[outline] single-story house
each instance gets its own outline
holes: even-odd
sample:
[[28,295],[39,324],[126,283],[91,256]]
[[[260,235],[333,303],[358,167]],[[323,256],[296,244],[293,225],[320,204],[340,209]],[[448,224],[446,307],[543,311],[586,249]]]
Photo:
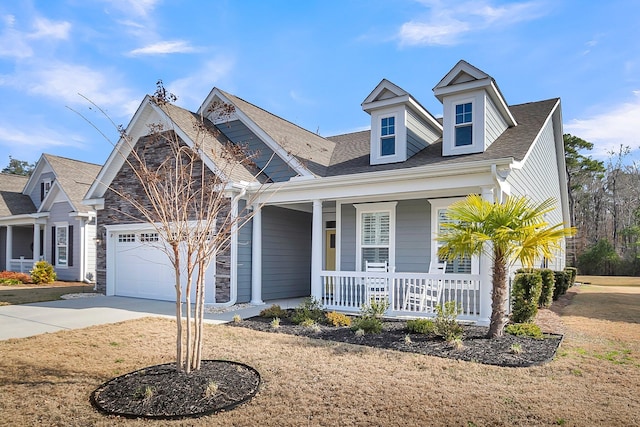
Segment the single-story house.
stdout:
[[[210,136],[212,145],[229,142],[247,145],[261,155],[255,160],[270,184],[251,182],[251,174],[241,168],[228,190],[230,203],[243,204],[253,200],[253,219],[233,235],[230,251],[214,263],[207,286],[207,303],[261,302],[280,298],[314,296],[327,308],[354,312],[371,296],[388,299],[390,315],[431,315],[435,304],[454,299],[462,305],[462,318],[488,324],[491,307],[491,262],[483,257],[463,259],[445,265],[438,260],[436,235],[447,218],[447,206],[473,193],[489,200],[499,202],[509,195],[525,195],[539,201],[553,197],[558,207],[547,218],[550,223],[569,223],[560,99],[551,99],[509,106],[495,81],[489,74],[461,60],[435,86],[433,92],[443,106],[441,119],[425,109],[417,99],[397,85],[384,78],[360,104],[371,119],[370,130],[323,138],[221,89],[213,88],[195,114],[171,104],[159,105],[147,96],[125,131],[134,142],[143,143],[152,123],[173,129],[188,146],[197,138],[193,121],[202,116],[220,132]],[[137,195],[140,191],[123,161],[128,149],[121,140],[87,194],[85,203],[98,211],[97,288],[107,294],[175,300],[172,271],[162,251],[145,244],[151,226],[121,213],[127,209],[110,188]],[[233,112],[223,119],[209,107],[216,104],[232,105]],[[548,266],[557,269],[564,268],[564,257],[560,253]],[[213,159],[203,158],[202,162],[214,171]]]
[[96,247],[95,243],[96,221],[96,212],[81,202],[100,169],[99,165],[47,154],[43,154],[37,162],[31,175],[27,177],[0,173],[0,270],[29,272],[37,260],[46,260],[53,265],[59,280],[93,282],[95,278]]

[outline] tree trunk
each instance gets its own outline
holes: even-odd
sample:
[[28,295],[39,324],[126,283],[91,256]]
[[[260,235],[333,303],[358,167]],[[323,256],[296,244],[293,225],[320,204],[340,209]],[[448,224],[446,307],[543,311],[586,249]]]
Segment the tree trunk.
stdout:
[[493,283],[492,294],[492,310],[488,335],[489,338],[495,338],[503,336],[504,328],[507,322],[506,309],[506,304],[508,296],[507,281],[506,283],[507,270],[506,261],[503,254],[494,249],[494,258],[492,279]]
[[181,298],[180,269],[180,256],[178,246],[174,244],[173,248],[174,256],[175,278],[176,300],[176,367],[178,371],[183,371],[182,331],[182,313]]

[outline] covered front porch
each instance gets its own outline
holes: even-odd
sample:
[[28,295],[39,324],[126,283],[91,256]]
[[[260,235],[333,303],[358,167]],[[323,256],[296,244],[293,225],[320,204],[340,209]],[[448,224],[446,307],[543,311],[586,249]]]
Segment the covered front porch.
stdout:
[[45,228],[42,220],[33,215],[21,215],[20,217],[16,217],[0,222],[0,271],[4,270],[25,273],[27,273],[32,270],[34,262],[41,260],[44,255],[44,250]]

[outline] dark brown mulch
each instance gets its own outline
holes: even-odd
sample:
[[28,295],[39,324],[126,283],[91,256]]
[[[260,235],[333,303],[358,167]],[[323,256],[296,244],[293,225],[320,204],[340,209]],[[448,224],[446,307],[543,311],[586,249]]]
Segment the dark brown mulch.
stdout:
[[224,410],[229,410],[249,400],[257,393],[260,383],[260,376],[255,369],[240,363],[216,360],[203,360],[201,369],[188,373],[176,371],[175,364],[156,365],[126,374],[106,382],[92,393],[91,402],[97,409],[106,414],[134,418],[175,419],[207,415]]
[[[288,334],[318,339],[421,354],[507,367],[525,367],[543,364],[552,360],[562,340],[562,335],[546,334],[544,339],[535,339],[527,337],[520,337],[507,334],[500,338],[486,339],[488,327],[464,325],[462,348],[457,348],[438,337],[406,332],[406,321],[383,320],[383,333],[358,336],[349,327],[318,326],[320,330],[293,324],[289,319],[281,319],[280,326],[276,329],[271,326],[269,318],[253,317],[229,325],[249,328],[255,330],[267,332]],[[519,344],[522,351],[517,355],[512,349],[513,344]]]

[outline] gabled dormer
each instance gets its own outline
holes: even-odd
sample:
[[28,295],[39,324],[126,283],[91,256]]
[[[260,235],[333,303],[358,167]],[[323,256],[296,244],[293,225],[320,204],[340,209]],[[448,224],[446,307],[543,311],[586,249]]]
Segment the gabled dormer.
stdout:
[[438,121],[407,92],[384,78],[362,103],[363,110],[371,115],[370,164],[373,165],[403,162],[424,148],[438,140],[442,135],[442,127]]
[[448,156],[484,152],[507,128],[518,125],[493,78],[484,72],[466,62],[461,59],[433,89],[435,95],[443,104],[443,156]]

